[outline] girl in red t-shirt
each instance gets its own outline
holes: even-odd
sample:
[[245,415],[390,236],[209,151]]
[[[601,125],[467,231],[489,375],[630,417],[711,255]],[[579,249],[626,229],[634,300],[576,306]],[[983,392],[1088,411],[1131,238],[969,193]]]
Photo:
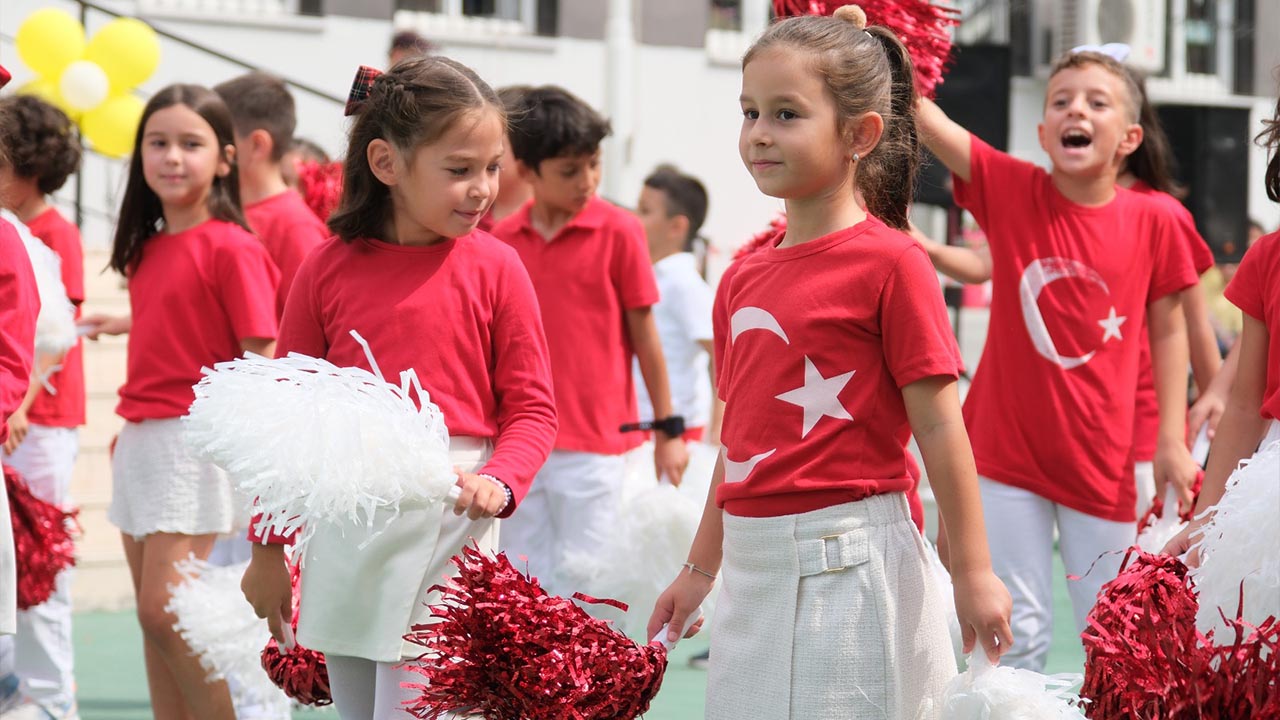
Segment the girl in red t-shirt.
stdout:
[[[550,451],[557,432],[549,357],[532,283],[515,250],[475,227],[494,201],[504,152],[505,114],[495,93],[469,68],[440,56],[403,61],[385,75],[362,69],[352,94],[355,117],[345,162],[343,195],[328,224],[336,236],[313,251],[299,269],[286,306],[277,353],[297,352],[343,366],[371,367],[362,348],[349,334],[352,329],[364,337],[386,378],[413,369],[450,427],[450,458],[460,474],[461,495],[453,506],[402,503],[396,512],[369,519],[383,530],[372,538],[362,525],[317,527],[302,560],[297,642],[325,653],[335,706],[343,719],[399,718],[415,692],[401,685],[422,679],[400,666],[422,650],[402,640],[412,625],[431,622],[432,586],[456,571],[449,559],[473,541],[484,551],[497,551],[498,519],[514,512]],[[241,585],[278,640],[291,613],[290,586],[281,537],[262,537],[252,526],[253,555]]]
[[189,455],[182,437],[182,419],[194,398],[192,387],[201,377],[201,368],[235,358],[244,352],[271,353],[276,333],[275,296],[278,272],[259,241],[248,231],[239,205],[232,125],[227,109],[216,93],[196,85],[172,85],[155,94],[145,107],[139,126],[112,251],[111,267],[128,278],[131,314],[126,317],[92,316],[84,320],[90,338],[129,333],[127,366],[117,411],[125,420],[112,456],[113,486],[108,518],[120,529],[135,589],[153,712],[158,717],[233,718],[234,714],[226,682],[214,682],[175,629],[173,616],[166,611],[171,587],[183,581],[174,564],[190,555],[206,558],[217,536],[241,527],[248,514],[222,471]]
[[715,310],[718,388],[726,404],[721,455],[689,562],[659,599],[649,623],[650,634],[667,624],[670,640],[696,611],[720,573],[725,584],[717,602],[708,677],[707,718],[937,717],[937,702],[956,670],[942,599],[929,573],[926,544],[910,518],[906,493],[913,486],[905,447],[913,428],[952,541],[950,561],[957,612],[966,645],[995,659],[1010,646],[1010,596],[991,569],[974,466],[955,385],[961,364],[933,271],[923,251],[904,233],[916,161],[912,62],[900,41],[885,27],[866,27],[862,10],[846,5],[832,17],[796,17],[773,24],[743,58],[741,156],[762,192],[786,200],[788,225],[780,240],[737,262],[720,282]]
[[[1260,238],[1246,252],[1224,295],[1243,312],[1242,332],[1234,352],[1237,357],[1227,405],[1212,442],[1203,485],[1196,507],[1196,519],[1166,546],[1165,553],[1184,554],[1210,515],[1203,512],[1212,508],[1224,495],[1227,481],[1240,462],[1260,448],[1280,440],[1280,231]],[[1272,153],[1264,176],[1266,191],[1271,200],[1280,202],[1280,105],[1278,101],[1275,114],[1260,137]],[[1196,566],[1199,561],[1198,553],[1187,556],[1187,564]]]

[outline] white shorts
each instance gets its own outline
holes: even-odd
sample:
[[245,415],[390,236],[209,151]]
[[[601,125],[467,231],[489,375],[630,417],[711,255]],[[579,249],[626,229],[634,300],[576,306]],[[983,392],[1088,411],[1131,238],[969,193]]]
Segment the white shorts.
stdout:
[[237,498],[226,473],[212,463],[198,460],[188,452],[183,436],[182,418],[167,418],[125,423],[119,435],[112,459],[113,487],[108,519],[124,533],[138,539],[159,532],[192,535],[228,533],[237,525],[246,526],[250,508]]

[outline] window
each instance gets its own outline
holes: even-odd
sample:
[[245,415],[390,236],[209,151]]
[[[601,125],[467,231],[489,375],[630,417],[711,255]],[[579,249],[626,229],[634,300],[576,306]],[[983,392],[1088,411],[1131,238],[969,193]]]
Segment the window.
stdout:
[[1218,42],[1217,13],[1218,0],[1186,0],[1186,13],[1183,26],[1183,39],[1186,45],[1186,72],[1210,75],[1217,73],[1217,46]]
[[771,0],[709,0],[707,29],[705,43],[707,53],[713,61],[733,64],[739,62],[746,49],[765,29],[773,17]]
[[711,30],[732,31],[742,31],[742,0],[710,0],[710,14],[708,26]]
[[[478,29],[485,28],[491,33],[552,35],[556,34],[558,3],[554,0],[395,0],[395,8],[398,14],[402,11],[417,14],[420,22],[427,26],[423,30],[433,30],[437,33],[452,34],[461,27],[457,22],[466,23],[473,20],[481,25],[473,25]],[[397,25],[404,24],[397,20]]]

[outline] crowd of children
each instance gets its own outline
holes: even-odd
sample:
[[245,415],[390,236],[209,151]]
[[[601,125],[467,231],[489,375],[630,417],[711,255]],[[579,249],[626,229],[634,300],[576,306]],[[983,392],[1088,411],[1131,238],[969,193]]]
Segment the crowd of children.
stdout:
[[[297,640],[326,655],[335,704],[342,718],[395,718],[410,695],[405,633],[429,617],[430,590],[466,543],[519,558],[550,592],[567,594],[565,559],[603,545],[616,521],[626,456],[651,438],[657,482],[681,483],[693,441],[722,447],[688,562],[653,608],[650,636],[667,624],[672,641],[721,582],[708,675],[707,718],[938,717],[935,702],[956,670],[928,546],[911,514],[920,475],[907,444],[914,435],[940,512],[939,553],[950,571],[964,647],[1017,667],[1043,670],[1051,641],[1053,547],[1062,553],[1077,630],[1134,539],[1136,517],[1169,487],[1188,508],[1198,468],[1188,449],[1188,367],[1199,391],[1190,424],[1216,426],[1199,510],[1212,508],[1237,462],[1280,433],[1280,236],[1259,239],[1224,292],[1243,312],[1239,345],[1222,368],[1208,306],[1197,282],[1213,260],[1170,178],[1168,145],[1138,75],[1094,49],[1068,53],[1051,69],[1039,133],[1048,171],[991,148],[916,93],[912,60],[901,40],[850,5],[832,15],[774,22],[743,57],[739,154],[761,193],[786,201],[787,228],[728,268],[713,292],[690,251],[709,210],[705,186],[669,165],[646,177],[633,213],[597,196],[608,120],[559,86],[492,88],[470,68],[398,37],[389,71],[360,70],[346,111],[352,118],[339,204],[323,222],[294,190],[295,106],[284,82],[257,72],[215,86],[171,85],[150,98],[140,120],[109,264],[128,281],[130,314],[80,318],[86,337],[128,334],[128,361],[117,412],[125,420],[112,455],[110,521],[120,529],[135,593],[153,714],[159,718],[248,716],[190,652],[166,608],[181,559],[249,560],[242,591],[281,643],[294,611],[285,537],[259,530],[223,470],[188,453],[181,430],[203,368],[241,355],[298,353],[371,370],[352,329],[363,335],[387,378],[412,369],[445,415],[461,493],[450,507],[404,504],[372,540],[339,525],[318,530],[305,551]],[[82,347],[55,358],[33,353],[34,295],[15,227],[0,219],[0,434],[5,458],[43,499],[65,506],[85,410]],[[60,256],[67,297],[78,308],[85,299],[80,234],[48,201],[79,165],[80,150],[64,114],[31,96],[0,99],[0,204]],[[76,718],[68,570],[50,601],[12,616],[11,579],[0,578],[0,713],[18,705],[51,720]],[[981,253],[934,244],[909,227],[909,203],[921,144],[953,172],[956,196],[990,241]],[[964,371],[934,269],[992,285],[990,335],[963,405],[956,381]],[[1266,190],[1280,202],[1280,156],[1271,159]],[[1265,139],[1280,144],[1280,106]],[[1169,545],[1180,553],[1197,524]]]

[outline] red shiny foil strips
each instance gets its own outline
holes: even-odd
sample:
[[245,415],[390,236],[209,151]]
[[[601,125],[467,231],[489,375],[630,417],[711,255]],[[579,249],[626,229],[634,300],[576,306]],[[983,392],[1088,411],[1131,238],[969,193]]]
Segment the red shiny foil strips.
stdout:
[[323,221],[327,221],[331,213],[337,206],[342,193],[343,181],[343,164],[339,162],[321,163],[309,161],[297,163],[298,190],[308,207]]
[[459,577],[431,589],[442,594],[440,602],[431,608],[436,622],[415,626],[405,638],[427,650],[408,667],[425,677],[425,684],[413,686],[422,693],[405,708],[415,717],[435,719],[452,712],[495,720],[628,720],[643,714],[658,691],[667,662],[665,649],[655,644],[641,646],[604,621],[592,617],[568,599],[548,595],[535,580],[516,570],[502,553],[493,558],[469,546],[453,559],[460,571]]
[[75,520],[77,511],[67,511],[32,494],[26,482],[18,472],[6,466],[3,471],[10,510],[10,518],[15,548],[17,581],[17,606],[21,611],[46,603],[55,589],[57,576],[63,570],[75,565],[74,531],[77,527]]
[[866,14],[868,26],[879,25],[890,29],[905,45],[912,59],[915,69],[918,95],[931,98],[935,96],[937,86],[941,84],[951,59],[952,44],[949,28],[960,24],[960,11],[954,8],[935,4],[926,0],[859,0],[852,2],[845,0],[773,0],[774,14],[780,17],[803,15],[831,15],[841,6],[858,4]]
[[1227,621],[1235,630],[1235,637],[1217,644],[1215,638],[1198,633],[1195,621],[1198,602],[1187,580],[1187,567],[1177,558],[1139,552],[1131,564],[1132,551],[1118,577],[1103,587],[1083,637],[1086,653],[1085,679],[1080,694],[1087,702],[1084,713],[1093,720],[1232,720],[1248,718],[1280,718],[1280,625],[1273,616],[1256,629],[1237,619]]
[[767,228],[754,236],[737,250],[733,258],[735,262],[747,256],[764,247],[777,244],[781,236],[785,234],[787,226],[787,219],[785,214],[781,214],[771,220]]

